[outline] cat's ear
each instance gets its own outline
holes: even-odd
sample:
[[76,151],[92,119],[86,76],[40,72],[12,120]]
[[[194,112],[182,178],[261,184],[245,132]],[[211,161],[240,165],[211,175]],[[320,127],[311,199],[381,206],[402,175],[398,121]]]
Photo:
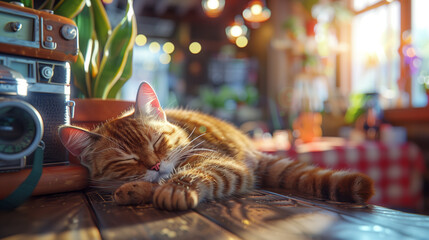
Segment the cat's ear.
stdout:
[[166,115],[162,108],[161,107],[157,96],[155,92],[149,83],[145,82],[143,82],[139,87],[136,100],[135,109],[135,115],[138,116],[149,116],[157,118],[161,120],[166,120]]
[[60,126],[58,130],[58,132],[60,139],[62,143],[69,152],[75,156],[79,156],[84,148],[88,145],[91,139],[91,138],[94,134],[85,129],[72,126]]

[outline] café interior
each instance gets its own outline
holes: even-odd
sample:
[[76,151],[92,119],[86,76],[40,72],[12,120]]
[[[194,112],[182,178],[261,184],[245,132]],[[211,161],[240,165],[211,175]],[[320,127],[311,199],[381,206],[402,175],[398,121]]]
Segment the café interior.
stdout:
[[[60,118],[67,124],[92,129],[134,107],[137,93],[142,81],[152,85],[162,109],[179,108],[198,111],[217,117],[234,125],[249,136],[254,148],[264,153],[283,156],[324,168],[364,173],[373,180],[375,193],[368,203],[343,203],[292,193],[284,189],[257,189],[246,195],[203,202],[195,208],[176,212],[159,209],[149,203],[125,206],[114,201],[112,193],[89,180],[88,171],[74,155],[63,148],[60,124],[44,124],[45,133],[28,165],[11,171],[0,154],[0,209],[6,204],[13,207],[0,212],[0,238],[15,239],[37,239],[41,237],[57,239],[277,239],[406,239],[422,239],[427,236],[429,223],[429,64],[429,22],[427,18],[429,0],[63,0],[29,0],[16,7],[0,2],[0,20],[18,16],[42,20],[40,32],[36,23],[27,25],[36,29],[22,33],[19,21],[10,21],[0,32],[0,91],[4,90],[5,71],[22,73],[25,79],[46,86],[60,85],[68,109]],[[13,39],[36,36],[32,43],[38,48],[38,33],[42,34],[40,52]],[[62,61],[58,66],[36,73],[36,62],[48,63],[53,60]],[[58,32],[49,21],[68,21],[67,27]],[[39,175],[29,192],[25,183],[37,170]],[[0,145],[11,139],[5,132],[12,128],[2,128]],[[18,202],[11,198],[17,192],[25,197]],[[39,150],[45,151],[42,171]],[[0,112],[1,124],[5,124],[3,108]],[[45,109],[37,107],[45,121]],[[73,50],[61,47],[63,43],[71,45]],[[202,126],[196,130],[203,134],[207,129]],[[65,59],[60,51],[70,54]],[[42,142],[47,142],[46,148],[41,147]]]
[[[88,0],[84,1],[63,1],[74,4],[61,8],[53,1],[29,1],[35,9],[51,7],[53,12],[74,19],[79,33],[79,56],[70,61],[71,66],[70,97],[76,104],[71,124],[92,127],[107,119],[115,117],[134,104],[139,85],[145,80],[153,87],[163,108],[184,108],[204,112],[234,124],[251,138],[256,149],[271,154],[278,154],[326,168],[361,172],[374,179],[375,193],[368,203],[412,213],[429,214],[429,172],[426,167],[429,163],[429,22],[426,15],[429,4],[428,0],[134,0]],[[96,112],[97,108],[85,100],[109,101],[106,115]],[[99,35],[103,33],[112,37],[106,41]],[[79,161],[71,157],[69,162],[79,165]],[[2,47],[2,51],[8,51],[8,47]],[[91,114],[96,120],[88,120]],[[11,181],[3,181],[5,187]]]

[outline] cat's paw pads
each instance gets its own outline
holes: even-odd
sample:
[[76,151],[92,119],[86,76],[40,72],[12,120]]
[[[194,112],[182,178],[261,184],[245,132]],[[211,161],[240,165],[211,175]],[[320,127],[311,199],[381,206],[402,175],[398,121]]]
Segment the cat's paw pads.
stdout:
[[178,183],[167,183],[157,188],[154,194],[153,200],[153,204],[158,208],[172,211],[173,210],[185,210],[195,208],[198,204],[199,201],[198,192],[194,189],[186,185],[176,184]]
[[148,182],[137,181],[133,182],[126,183],[122,185],[114,192],[113,196],[114,200],[117,204],[124,205],[132,205],[148,203],[152,200],[153,192],[153,188],[152,184]]

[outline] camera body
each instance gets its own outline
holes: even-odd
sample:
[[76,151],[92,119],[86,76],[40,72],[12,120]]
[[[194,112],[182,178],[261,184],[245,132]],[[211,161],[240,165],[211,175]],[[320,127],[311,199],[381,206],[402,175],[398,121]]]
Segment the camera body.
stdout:
[[74,106],[70,98],[70,84],[71,72],[69,62],[77,60],[78,48],[77,27],[71,19],[55,15],[49,12],[35,10],[11,3],[0,2],[0,54],[0,171],[5,171],[21,169],[32,165],[34,150],[39,145],[44,145],[44,165],[68,164],[68,153],[59,140],[57,133],[58,126],[70,123],[70,119]]

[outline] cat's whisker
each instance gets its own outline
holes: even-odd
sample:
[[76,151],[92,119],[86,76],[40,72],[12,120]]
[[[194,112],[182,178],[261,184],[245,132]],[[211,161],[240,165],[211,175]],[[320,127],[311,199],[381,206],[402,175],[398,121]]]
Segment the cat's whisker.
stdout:
[[[201,142],[196,144],[195,146],[192,146],[192,148],[189,148],[190,145],[199,138],[205,134],[202,134],[198,136],[185,145],[181,147],[178,147],[171,152],[170,152],[169,156],[163,161],[172,161],[172,159],[178,159],[183,158],[190,153],[189,150],[191,150],[197,147],[203,143],[204,141]],[[194,129],[195,131],[195,128]]]
[[187,138],[190,139],[190,138],[194,132],[196,128],[195,126],[192,131],[188,136]]
[[93,179],[89,181],[90,186],[94,188],[106,190],[111,191],[113,191],[119,187],[127,181],[113,180],[93,180]]
[[201,151],[214,152],[218,152],[216,150],[205,148],[194,148],[196,149],[192,149],[191,148],[192,152],[197,151]]
[[206,135],[204,134],[206,133],[202,134],[198,136],[185,145],[183,149],[185,149],[195,141],[197,140],[204,135]]
[[116,150],[117,148],[110,147],[112,148],[105,148],[98,151],[95,151],[95,149],[92,149],[92,151],[88,151],[87,150],[86,155],[89,154],[97,154],[107,151],[112,150]]

